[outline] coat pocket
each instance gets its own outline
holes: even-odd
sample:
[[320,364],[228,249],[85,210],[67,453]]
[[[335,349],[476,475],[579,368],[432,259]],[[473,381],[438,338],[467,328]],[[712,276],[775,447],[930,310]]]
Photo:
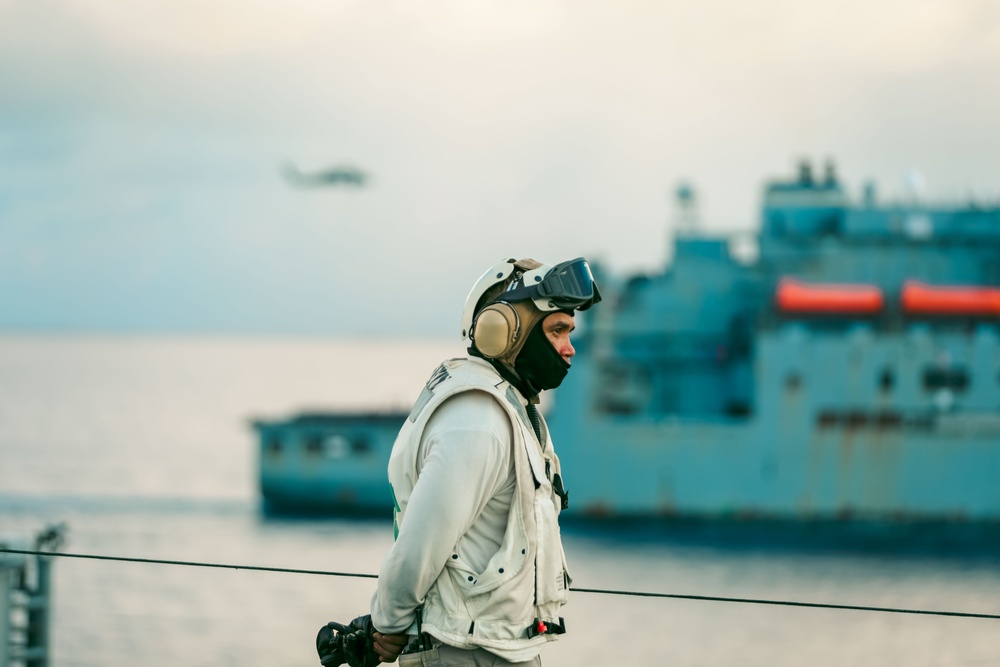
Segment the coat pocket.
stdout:
[[535,499],[534,507],[538,533],[536,564],[536,597],[538,606],[550,603],[564,604],[568,598],[569,577],[567,572],[557,519],[557,511],[551,496],[538,494]]

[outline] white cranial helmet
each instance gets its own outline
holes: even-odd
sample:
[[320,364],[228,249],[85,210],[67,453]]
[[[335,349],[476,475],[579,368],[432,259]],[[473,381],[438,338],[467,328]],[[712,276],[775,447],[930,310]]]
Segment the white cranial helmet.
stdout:
[[534,325],[551,312],[559,310],[585,310],[602,299],[586,260],[579,258],[555,265],[546,265],[529,258],[519,260],[509,258],[500,261],[483,274],[469,292],[462,315],[461,328],[462,340],[469,339],[484,357],[502,359],[511,363]]

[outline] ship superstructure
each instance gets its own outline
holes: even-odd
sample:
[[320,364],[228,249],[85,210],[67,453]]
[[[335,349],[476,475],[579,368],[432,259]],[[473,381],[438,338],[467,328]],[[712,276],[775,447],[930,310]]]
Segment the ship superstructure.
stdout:
[[1000,209],[925,206],[917,202],[879,205],[871,195],[854,205],[831,170],[817,180],[805,166],[794,181],[772,183],[765,189],[757,260],[745,264],[733,257],[728,239],[689,235],[676,237],[673,265],[659,275],[629,278],[594,313],[574,364],[574,381],[558,392],[549,421],[566,454],[565,477],[573,482],[574,500],[580,512],[800,518],[930,518],[1000,519]]

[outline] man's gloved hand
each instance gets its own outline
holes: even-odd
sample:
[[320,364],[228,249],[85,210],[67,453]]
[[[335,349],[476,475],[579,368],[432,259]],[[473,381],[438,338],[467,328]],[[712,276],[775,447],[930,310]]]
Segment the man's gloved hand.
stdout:
[[316,639],[316,647],[321,663],[325,667],[338,667],[346,662],[343,645],[343,637],[347,631],[347,626],[334,622],[329,622],[318,631]]
[[374,652],[373,643],[374,629],[368,614],[356,618],[346,626],[336,622],[329,622],[318,631],[316,642],[316,647],[323,667],[338,667],[346,663],[351,667],[375,667],[380,663],[379,656]]
[[387,635],[377,632],[372,624],[370,615],[364,615],[356,618],[346,626],[332,621],[321,628],[317,636],[317,650],[323,667],[338,667],[346,662],[351,667],[375,667],[382,662],[394,662],[405,645],[407,637],[403,635]]

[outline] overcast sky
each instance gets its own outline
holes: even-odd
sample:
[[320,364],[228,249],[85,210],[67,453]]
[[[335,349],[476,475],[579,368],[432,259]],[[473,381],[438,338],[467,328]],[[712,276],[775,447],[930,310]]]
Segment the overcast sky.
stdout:
[[[790,174],[799,158],[834,159],[851,193],[873,178],[884,196],[900,195],[907,172],[920,170],[929,199],[1000,199],[1000,4],[994,0],[704,0],[697,2],[470,0],[415,2],[327,0],[0,0],[0,329],[252,333],[441,337],[456,335],[464,295],[479,273],[504,255],[531,256],[553,262],[579,255],[595,258],[616,273],[659,270],[668,254],[673,190],[682,179],[696,186],[706,228],[717,231],[756,229],[762,182]],[[279,169],[287,161],[306,170],[350,163],[373,175],[365,189],[300,190],[288,186]]]

